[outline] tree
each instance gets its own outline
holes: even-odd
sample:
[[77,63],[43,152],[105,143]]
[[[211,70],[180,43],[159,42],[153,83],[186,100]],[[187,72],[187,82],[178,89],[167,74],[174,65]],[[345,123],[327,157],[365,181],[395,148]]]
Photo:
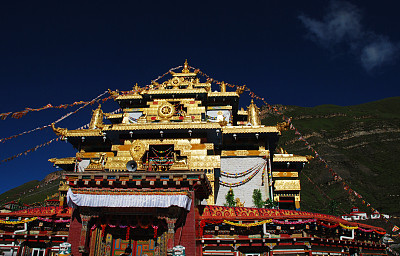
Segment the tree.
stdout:
[[270,199],[267,199],[265,202],[265,207],[268,208],[274,209],[277,208],[278,204],[277,202]]
[[230,188],[225,197],[226,201],[225,206],[229,206],[231,207],[236,206],[236,204],[234,194],[232,188]]
[[262,196],[261,191],[260,189],[254,189],[253,191],[252,200],[253,198],[253,203],[255,206],[255,207],[259,208],[263,208],[265,204],[265,201],[262,200]]
[[329,205],[328,214],[333,215],[338,215],[338,203],[334,200],[333,200],[329,202]]

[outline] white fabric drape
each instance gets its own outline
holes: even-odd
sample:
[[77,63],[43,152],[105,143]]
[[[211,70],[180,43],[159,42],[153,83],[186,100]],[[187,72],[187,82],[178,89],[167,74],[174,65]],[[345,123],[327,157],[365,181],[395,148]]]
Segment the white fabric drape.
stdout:
[[91,207],[155,207],[166,208],[172,206],[176,206],[181,207],[189,211],[191,206],[192,199],[191,199],[186,195],[176,194],[178,195],[164,195],[160,194],[148,195],[103,195],[81,194],[74,194],[70,188],[67,193],[67,202],[70,207],[82,206]]

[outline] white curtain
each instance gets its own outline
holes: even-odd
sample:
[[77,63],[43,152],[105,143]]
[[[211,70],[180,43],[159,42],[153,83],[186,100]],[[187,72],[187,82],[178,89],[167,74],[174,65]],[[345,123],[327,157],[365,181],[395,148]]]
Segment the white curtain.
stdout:
[[172,206],[176,206],[181,207],[189,211],[191,204],[192,200],[186,195],[176,194],[178,195],[164,195],[160,194],[148,195],[103,195],[81,194],[74,194],[70,188],[67,194],[67,202],[70,207],[82,206],[93,207],[155,207],[166,208]]

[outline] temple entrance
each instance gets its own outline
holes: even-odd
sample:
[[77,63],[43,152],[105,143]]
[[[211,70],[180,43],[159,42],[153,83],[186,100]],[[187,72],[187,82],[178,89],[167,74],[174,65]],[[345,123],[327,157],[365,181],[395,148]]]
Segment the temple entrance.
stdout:
[[118,256],[125,252],[128,247],[132,250],[131,256],[145,256],[166,255],[166,236],[164,233],[155,239],[143,240],[128,240],[120,238],[113,238],[111,234],[107,234],[105,239],[101,239],[101,231],[96,230],[92,235],[91,240],[91,250],[90,255]]
[[158,244],[156,240],[152,240],[142,241],[144,240],[133,241],[118,239],[113,239],[113,243],[112,247],[111,256],[118,256],[123,253],[128,246],[133,249],[132,250],[132,256],[145,256],[143,255],[151,256],[160,255],[160,251],[159,242]]
[[90,230],[90,254],[88,255],[95,256],[101,255],[108,256],[118,256],[125,252],[126,248],[130,247],[132,251],[131,256],[145,256],[166,255],[167,244],[166,237],[167,225],[165,221],[156,218],[150,215],[144,215],[116,216],[106,216],[99,218],[94,218]]

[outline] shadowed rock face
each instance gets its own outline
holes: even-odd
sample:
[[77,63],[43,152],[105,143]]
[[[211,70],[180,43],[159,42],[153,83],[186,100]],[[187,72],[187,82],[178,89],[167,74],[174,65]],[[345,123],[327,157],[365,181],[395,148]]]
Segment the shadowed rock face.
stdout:
[[[286,116],[292,117],[293,124],[301,134],[328,164],[328,168],[317,159],[312,160],[304,169],[301,176],[302,186],[302,210],[310,211],[325,212],[329,210],[329,197],[339,203],[339,214],[343,214],[340,209],[348,213],[351,206],[356,204],[362,211],[370,212],[370,208],[365,206],[360,199],[350,194],[344,189],[341,181],[335,181],[329,171],[329,167],[337,173],[356,191],[377,210],[387,214],[400,215],[400,192],[398,188],[398,182],[400,178],[400,161],[397,160],[400,153],[400,98],[396,97],[359,105],[346,107],[330,105],[325,105],[309,108],[290,106],[280,106]],[[291,129],[280,138],[279,146],[292,153],[303,155],[314,155]],[[271,124],[282,121],[282,118],[264,111],[263,124]]]

